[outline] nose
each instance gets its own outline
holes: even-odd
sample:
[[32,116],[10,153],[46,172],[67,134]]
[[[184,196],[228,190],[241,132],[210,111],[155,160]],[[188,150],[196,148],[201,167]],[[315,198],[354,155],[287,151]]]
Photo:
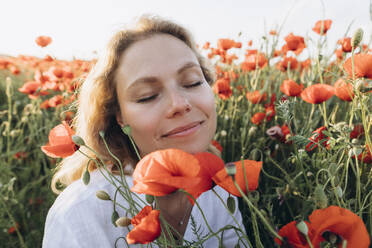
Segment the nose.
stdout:
[[181,116],[191,111],[191,106],[190,102],[188,98],[184,93],[176,91],[172,91],[169,95],[170,101],[167,112],[166,117],[168,118],[172,118],[177,116]]

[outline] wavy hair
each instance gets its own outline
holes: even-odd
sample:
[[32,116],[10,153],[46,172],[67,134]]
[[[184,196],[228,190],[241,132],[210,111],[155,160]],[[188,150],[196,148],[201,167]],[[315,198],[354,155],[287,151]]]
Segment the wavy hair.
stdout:
[[[122,55],[133,43],[150,37],[156,34],[168,34],[173,36],[184,42],[187,46],[191,48],[198,60],[205,78],[208,83],[212,85],[215,79],[213,69],[207,60],[200,54],[192,37],[188,30],[172,21],[153,16],[146,15],[139,18],[133,27],[124,29],[119,31],[112,37],[105,50],[103,56],[99,58],[96,64],[80,87],[77,105],[77,112],[72,124],[76,130],[76,134],[83,138],[86,144],[94,150],[107,162],[113,159],[110,155],[105,146],[98,132],[103,131],[105,139],[111,152],[122,162],[123,166],[134,166],[138,161],[128,138],[122,131],[116,120],[116,113],[120,111],[116,89],[115,75]],[[52,179],[52,191],[58,194],[62,191],[56,187],[57,183],[61,183],[66,186],[70,184],[81,177],[90,159],[78,151],[76,153],[62,160],[58,166],[58,170],[54,175]],[[94,158],[94,154],[82,146],[81,151]],[[90,165],[88,170],[95,170],[95,165]]]

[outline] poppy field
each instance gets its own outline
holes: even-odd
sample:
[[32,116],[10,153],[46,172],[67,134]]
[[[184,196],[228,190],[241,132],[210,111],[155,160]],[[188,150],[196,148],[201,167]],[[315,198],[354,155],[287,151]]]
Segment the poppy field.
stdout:
[[[370,247],[372,227],[372,53],[362,29],[347,30],[344,37],[340,37],[336,44],[328,44],[327,35],[335,24],[330,20],[320,20],[311,27],[311,36],[304,37],[291,33],[282,35],[281,30],[271,30],[259,43],[221,38],[214,45],[208,42],[198,48],[214,65],[216,80],[212,87],[215,94],[218,123],[213,145],[221,154],[221,158],[213,157],[213,169],[203,175],[204,184],[189,194],[194,198],[216,184],[239,198],[239,207],[247,234],[242,236],[253,247],[346,247],[359,248]],[[40,247],[46,215],[56,196],[50,189],[51,178],[61,159],[75,153],[83,143],[73,137],[74,133],[73,123],[80,86],[96,61],[74,60],[66,61],[46,53],[44,58],[22,55],[16,57],[0,56],[0,223],[0,247]],[[116,224],[136,229],[139,225],[141,218],[159,219],[159,213],[146,206],[139,214],[130,219],[115,218]],[[136,239],[135,231],[126,237],[128,243],[148,243],[158,238],[163,231],[158,230],[143,240]],[[47,47],[52,41],[51,37],[41,36],[34,40],[39,47]],[[201,155],[187,155],[189,160],[202,167],[205,160]],[[138,185],[133,191],[154,195],[169,193],[165,187],[163,192],[147,192]],[[53,133],[63,130],[65,138],[56,140]],[[101,200],[110,200],[103,191],[96,195]],[[221,199],[226,202],[227,211],[235,211],[227,199]],[[173,150],[166,158],[182,156]],[[161,176],[175,176],[170,168]],[[147,162],[141,160],[139,164],[145,167]],[[198,172],[188,176],[199,177]],[[334,50],[326,49],[335,46]]]

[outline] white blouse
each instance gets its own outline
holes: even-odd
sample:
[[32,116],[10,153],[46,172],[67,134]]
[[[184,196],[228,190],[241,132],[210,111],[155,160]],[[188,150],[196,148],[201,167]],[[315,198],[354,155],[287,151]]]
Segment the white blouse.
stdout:
[[[123,239],[116,240],[121,237],[125,238],[128,232],[128,227],[115,227],[111,221],[111,217],[113,210],[113,203],[110,201],[104,201],[97,198],[95,194],[99,190],[104,190],[113,198],[115,192],[115,188],[98,170],[91,172],[90,184],[84,185],[82,180],[77,180],[70,185],[59,195],[50,209],[47,216],[45,226],[43,242],[43,248],[58,248],[62,247],[75,248],[114,247],[117,240],[116,247],[127,247],[126,243]],[[236,208],[234,216],[240,226],[238,226],[216,195],[210,190],[196,198],[212,230],[216,231],[227,225],[231,225],[239,228],[245,232],[240,211]],[[229,229],[223,233],[223,244],[225,248],[234,247],[239,241],[240,247],[248,247],[246,241],[239,240],[239,237],[233,229]],[[194,204],[191,215],[195,221],[198,228],[198,236],[202,237],[209,234],[208,228],[204,221],[199,208]],[[190,218],[184,235],[184,239],[191,242],[198,240],[193,229]],[[213,237],[203,243],[203,247],[219,247],[219,240],[215,237]],[[219,186],[215,186],[215,190],[225,202],[229,194]],[[118,193],[118,202],[123,206],[128,207],[127,203],[124,199],[120,198]],[[124,210],[119,207],[115,207],[120,216],[125,216]],[[132,177],[127,176],[126,179],[130,187],[133,185]],[[128,247],[146,247],[146,245],[131,245]],[[235,197],[236,206],[239,205]],[[145,196],[139,195],[144,200]]]

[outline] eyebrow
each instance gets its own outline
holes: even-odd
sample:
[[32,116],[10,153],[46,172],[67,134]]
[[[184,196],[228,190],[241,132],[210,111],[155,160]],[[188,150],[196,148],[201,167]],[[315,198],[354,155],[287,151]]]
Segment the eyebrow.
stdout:
[[[154,83],[158,81],[158,78],[156,77],[150,76],[148,77],[142,77],[135,80],[127,89],[128,90],[138,84],[143,83]],[[189,62],[185,64],[181,67],[181,68],[177,70],[177,74],[181,74],[182,73],[186,70],[193,67],[199,67],[200,69],[200,65],[193,62]]]

